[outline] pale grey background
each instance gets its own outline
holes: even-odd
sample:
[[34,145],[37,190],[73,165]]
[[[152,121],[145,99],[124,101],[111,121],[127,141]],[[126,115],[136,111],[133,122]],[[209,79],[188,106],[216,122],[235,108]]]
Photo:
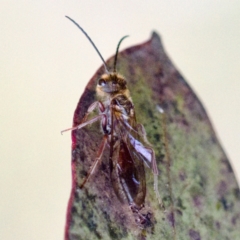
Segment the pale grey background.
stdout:
[[110,0],[76,1],[13,1],[0,1],[0,111],[0,165],[0,239],[17,239],[22,240],[31,239],[63,239],[66,209],[71,186],[70,151],[71,147],[70,132],[60,136],[60,130],[71,126],[73,113],[79,98],[87,82],[101,64],[101,61],[81,32],[68,20],[64,16],[69,15],[82,25],[92,38],[106,59],[114,54],[117,42],[125,34],[132,36],[123,42],[122,49],[147,40],[152,30],[156,30],[161,34],[165,48],[173,61],[200,97],[210,116],[220,139],[234,167],[236,173],[240,173],[239,159],[240,155],[240,111],[239,107],[240,73],[240,1],[217,1],[213,0],[203,1],[193,0],[171,1]]

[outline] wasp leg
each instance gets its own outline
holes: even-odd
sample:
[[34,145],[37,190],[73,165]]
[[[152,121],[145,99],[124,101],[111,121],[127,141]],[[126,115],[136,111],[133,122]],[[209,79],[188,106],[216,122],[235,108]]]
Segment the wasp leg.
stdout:
[[[71,130],[79,129],[85,126],[94,122],[95,122],[95,120],[93,119],[97,118],[96,121],[99,119],[99,118],[97,117],[102,116],[104,116],[100,114],[100,115],[96,117],[91,119],[88,122],[87,119],[88,115],[91,113],[98,107],[98,109],[102,114],[105,110],[105,108],[102,102],[100,101],[96,101],[94,102],[89,106],[85,115],[78,126],[71,128],[66,129],[62,131],[61,130],[61,135],[64,132]],[[86,124],[83,123],[88,123]]]
[[100,114],[102,115],[99,115],[89,120],[82,123],[75,127],[66,129],[62,131],[61,130],[61,134],[64,132],[71,130],[81,129],[81,128],[85,127],[85,126],[93,123],[103,118],[106,118],[105,114]]
[[148,226],[146,225],[151,225],[151,213],[144,214],[140,213],[141,209],[144,208],[144,205],[143,205],[139,207],[137,207],[134,203],[130,203],[130,205],[129,205],[132,212],[137,214],[138,218],[134,220],[139,224],[140,222],[141,226],[140,225],[141,229],[144,225]]
[[98,107],[98,109],[100,112],[104,112],[105,110],[105,108],[102,102],[100,101],[96,101],[94,102],[89,106],[85,115],[83,119],[84,119],[92,112]]
[[160,207],[165,210],[165,208],[160,195],[158,187],[158,177],[159,173],[156,161],[155,154],[154,150],[152,148],[148,148],[149,152],[150,152],[152,161],[151,160],[152,166],[152,168],[151,166],[153,172],[154,178],[154,190],[159,203]]
[[105,110],[105,108],[102,102],[100,101],[96,101],[94,102],[89,106],[85,115],[81,122],[82,124],[85,120],[86,121],[87,118],[90,113],[92,113],[98,106],[98,110],[103,113]]
[[146,136],[146,132],[144,126],[141,124],[137,124],[137,130],[139,134],[145,138]]
[[98,149],[96,160],[95,158],[94,162],[90,168],[90,169],[87,174],[87,175],[84,180],[80,186],[80,189],[82,189],[87,181],[88,181],[89,177],[94,173],[94,171],[96,168],[102,157],[102,155],[106,146],[107,140],[107,136],[104,136],[104,137],[99,148],[99,151]]
[[141,206],[136,206],[136,204],[132,202],[132,203],[129,204],[130,208],[131,209],[133,213],[139,213],[139,211],[140,211],[145,207],[143,203]]

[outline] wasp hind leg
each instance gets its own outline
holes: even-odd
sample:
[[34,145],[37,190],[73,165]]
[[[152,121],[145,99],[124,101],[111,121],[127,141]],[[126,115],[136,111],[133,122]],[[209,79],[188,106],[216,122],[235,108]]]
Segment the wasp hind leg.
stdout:
[[152,165],[151,168],[153,173],[154,179],[154,191],[156,195],[156,197],[159,203],[160,207],[164,210],[165,210],[165,207],[162,201],[162,199],[159,192],[158,185],[158,177],[159,173],[156,160],[154,150],[152,148],[148,148],[150,152],[152,161],[151,160]]
[[139,207],[137,207],[134,203],[130,203],[130,208],[134,214],[135,213],[137,216],[137,218],[135,220],[137,224],[138,224],[140,228],[144,228],[148,227],[152,225],[151,218],[152,214],[149,212],[146,214],[144,214],[140,212],[144,207],[144,205],[143,205]]
[[79,187],[81,189],[82,189],[90,177],[94,172],[97,166],[101,160],[104,150],[106,146],[107,140],[107,136],[104,136],[104,137],[98,150],[97,155],[94,161],[82,183]]

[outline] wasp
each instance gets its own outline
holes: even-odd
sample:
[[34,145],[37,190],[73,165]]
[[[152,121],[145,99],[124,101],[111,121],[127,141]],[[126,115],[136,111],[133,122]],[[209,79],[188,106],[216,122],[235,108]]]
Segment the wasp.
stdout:
[[[65,16],[71,21],[83,32],[95,49],[100,57],[105,68],[105,73],[98,79],[96,91],[101,100],[93,102],[88,108],[86,113],[79,125],[62,131],[75,130],[79,130],[84,127],[93,123],[99,121],[103,135],[103,139],[97,152],[96,157],[87,175],[80,186],[80,189],[82,189],[95,170],[101,159],[104,151],[107,146],[110,150],[109,159],[110,178],[115,193],[121,202],[127,202],[132,212],[138,215],[137,221],[144,225],[149,219],[149,214],[141,214],[140,211],[144,206],[146,193],[145,165],[152,170],[154,177],[154,191],[161,207],[163,207],[158,189],[158,178],[159,173],[156,162],[155,153],[153,149],[148,142],[145,130],[142,124],[137,123],[134,105],[129,92],[126,79],[120,74],[116,70],[118,51],[121,43],[127,36],[122,37],[117,46],[114,62],[113,71],[109,71],[106,63],[99,51],[91,39],[81,26],[68,16]],[[89,119],[89,115],[97,109],[99,114]]]

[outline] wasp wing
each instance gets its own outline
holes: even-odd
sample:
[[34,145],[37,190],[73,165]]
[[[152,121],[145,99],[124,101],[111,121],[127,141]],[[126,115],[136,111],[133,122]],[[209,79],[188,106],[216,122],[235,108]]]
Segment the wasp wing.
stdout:
[[[142,160],[149,169],[150,167],[153,171],[153,173],[158,174],[158,171],[156,165],[155,155],[153,149],[150,147],[146,147],[142,142],[146,142],[146,137],[142,131],[146,132],[145,131],[142,125],[138,125],[136,124],[135,115],[134,117],[129,123],[122,118],[119,119],[122,125],[128,133],[128,137],[127,142],[129,143],[136,153],[138,158]],[[137,127],[140,126],[141,130]]]
[[145,197],[146,193],[146,186],[145,173],[143,159],[134,147],[134,146],[131,142],[131,138],[136,137],[138,134],[136,126],[136,122],[135,115],[127,118],[112,108],[112,131],[110,145],[110,164],[111,178],[113,187],[116,194],[122,202],[127,200],[129,204],[133,203],[140,207],[144,202]]

